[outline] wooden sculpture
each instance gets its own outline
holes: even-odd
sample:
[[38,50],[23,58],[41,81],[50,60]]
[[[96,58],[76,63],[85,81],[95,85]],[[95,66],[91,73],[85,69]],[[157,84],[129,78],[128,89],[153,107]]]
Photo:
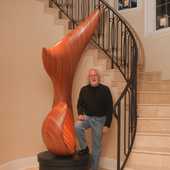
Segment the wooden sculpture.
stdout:
[[42,54],[43,58],[43,62],[45,69],[52,81],[54,89],[54,97],[53,108],[48,114],[46,118],[43,123],[42,130],[42,134],[43,140],[48,150],[58,155],[70,155],[74,153],[76,148],[76,142],[74,128],[74,123],[71,102],[71,94],[73,77],[76,69],[77,64],[80,58],[83,51],[90,40],[98,24],[99,20],[99,15],[100,11],[97,10],[88,17],[75,29],[69,33],[60,41],[51,48],[43,48],[43,52]]

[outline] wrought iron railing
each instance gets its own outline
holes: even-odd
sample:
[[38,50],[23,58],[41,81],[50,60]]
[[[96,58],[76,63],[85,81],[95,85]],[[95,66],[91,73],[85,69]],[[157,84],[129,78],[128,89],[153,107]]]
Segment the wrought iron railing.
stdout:
[[103,0],[50,0],[50,6],[56,5],[64,15],[66,15],[69,19],[73,27],[81,21],[93,11],[97,8],[101,8],[102,13],[100,20],[100,25],[93,37],[93,41],[97,44],[98,47],[104,51],[107,56],[109,56],[112,62],[112,67],[119,70],[123,76],[126,83],[126,85],[124,89],[114,105],[116,120],[117,118],[117,170],[122,170],[124,167],[131,151],[135,136],[137,123],[137,60],[141,53],[140,48],[140,41],[132,28],[125,19],[112,8],[108,3]]

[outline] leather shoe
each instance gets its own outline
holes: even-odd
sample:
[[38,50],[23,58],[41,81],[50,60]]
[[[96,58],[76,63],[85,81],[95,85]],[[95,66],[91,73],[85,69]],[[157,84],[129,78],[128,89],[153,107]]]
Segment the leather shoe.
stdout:
[[89,152],[89,150],[88,145],[86,148],[78,151],[78,154],[81,155],[88,154]]

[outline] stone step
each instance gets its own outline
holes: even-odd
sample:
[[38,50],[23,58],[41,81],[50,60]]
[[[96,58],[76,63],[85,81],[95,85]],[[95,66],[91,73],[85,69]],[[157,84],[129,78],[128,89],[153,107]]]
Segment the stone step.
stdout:
[[138,108],[138,115],[141,117],[158,117],[156,118],[161,117],[168,117],[169,119],[170,115],[170,105],[166,104],[168,105],[164,104],[160,105],[150,104],[150,105],[148,104],[144,105],[146,104],[142,105],[142,104],[140,105],[139,103]]
[[112,83],[112,87],[118,89],[120,89],[118,90],[122,92],[126,86],[128,84],[123,80],[121,81],[117,81],[113,80]]
[[136,133],[135,141],[134,144],[133,149],[137,149],[141,150],[144,149],[150,151],[154,151],[152,150],[159,152],[157,151],[161,152],[165,152],[165,151],[170,153],[170,134],[156,133]]
[[163,80],[161,81],[138,81],[138,90],[153,90],[151,91],[155,90],[153,91],[159,90],[163,91],[167,90],[170,91],[170,81],[168,80]]
[[170,118],[151,118],[147,117],[149,118],[138,118],[138,122],[137,129],[138,132],[148,132],[161,133],[170,134]]
[[107,76],[105,77],[109,76],[110,79],[113,83],[113,79],[115,81],[122,81],[120,82],[124,81],[124,79],[120,72],[118,70],[114,69],[108,69],[102,73],[102,76]]
[[135,170],[152,170],[166,170],[170,169],[170,163],[169,165],[170,160],[170,156],[169,154],[157,153],[145,151],[135,150],[133,150],[129,157],[126,167],[131,168]]
[[156,72],[138,72],[138,80],[152,81],[156,81],[161,80],[161,73],[159,72],[154,71]]
[[[125,167],[124,170],[165,170],[169,170],[169,167],[165,168],[166,167],[159,167],[152,165],[154,166],[137,165],[135,166],[134,164],[133,167]],[[163,168],[164,169],[162,169],[162,168]]]
[[138,103],[141,104],[170,104],[170,92],[164,91],[166,92],[158,91],[137,91],[138,97]]

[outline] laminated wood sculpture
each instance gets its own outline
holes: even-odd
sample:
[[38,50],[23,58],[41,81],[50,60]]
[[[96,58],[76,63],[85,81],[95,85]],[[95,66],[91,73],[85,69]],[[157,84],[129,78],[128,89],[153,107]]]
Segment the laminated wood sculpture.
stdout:
[[46,118],[43,123],[42,130],[42,134],[43,140],[46,146],[49,151],[58,155],[70,155],[75,152],[76,142],[74,128],[74,123],[71,102],[71,94],[73,77],[76,69],[77,64],[80,58],[83,51],[90,40],[98,24],[99,20],[99,15],[100,11],[97,10],[88,17],[75,29],[69,33],[60,41],[51,48],[43,48],[43,52],[42,54],[43,58],[43,62],[45,69],[52,81],[54,89],[54,98],[52,110],[48,114]]

